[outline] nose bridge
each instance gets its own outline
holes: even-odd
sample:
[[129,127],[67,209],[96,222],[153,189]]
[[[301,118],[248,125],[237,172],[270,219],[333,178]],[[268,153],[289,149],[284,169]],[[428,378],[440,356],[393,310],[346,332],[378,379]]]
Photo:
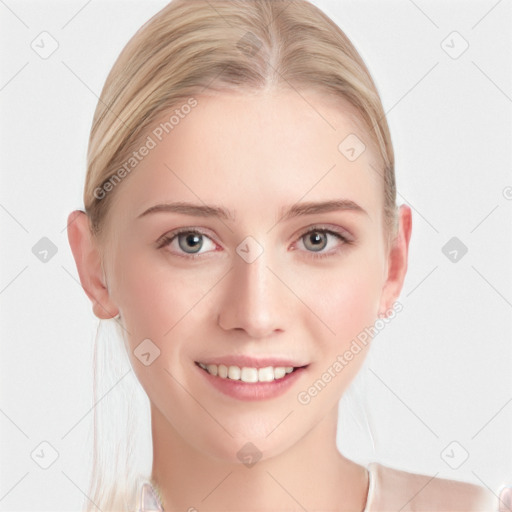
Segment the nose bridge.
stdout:
[[[244,329],[251,337],[262,337],[271,335],[274,330],[282,328],[284,320],[279,307],[280,301],[278,295],[280,294],[279,283],[267,267],[271,266],[269,260],[270,254],[263,250],[257,255],[254,247],[239,245],[233,263],[233,268],[225,295],[219,314],[219,324],[225,329]],[[246,256],[252,251],[251,257]],[[246,249],[245,253],[239,249]]]

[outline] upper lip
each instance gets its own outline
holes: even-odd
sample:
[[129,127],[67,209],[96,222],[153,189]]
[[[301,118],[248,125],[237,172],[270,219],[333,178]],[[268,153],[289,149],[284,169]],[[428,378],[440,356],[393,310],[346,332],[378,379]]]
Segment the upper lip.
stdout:
[[237,366],[240,368],[246,367],[255,368],[263,368],[271,366],[274,367],[300,367],[308,365],[289,358],[271,357],[262,357],[225,355],[227,356],[215,357],[205,357],[205,359],[198,359],[196,362],[207,365],[212,364],[218,365],[223,364],[227,366]]

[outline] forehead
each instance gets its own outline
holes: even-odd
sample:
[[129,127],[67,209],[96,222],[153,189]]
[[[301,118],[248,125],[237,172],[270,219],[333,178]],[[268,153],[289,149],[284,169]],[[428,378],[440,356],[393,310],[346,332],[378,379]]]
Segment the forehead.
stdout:
[[144,209],[157,202],[176,200],[221,204],[237,212],[260,212],[263,204],[271,208],[294,203],[302,199],[312,201],[344,197],[358,202],[370,213],[383,207],[383,184],[378,172],[378,161],[354,108],[343,100],[323,97],[319,93],[289,90],[252,93],[211,93],[194,97],[193,107],[182,108],[178,105],[160,116],[146,132],[141,144],[149,148],[124,183],[116,202],[125,209],[125,218],[134,218]]

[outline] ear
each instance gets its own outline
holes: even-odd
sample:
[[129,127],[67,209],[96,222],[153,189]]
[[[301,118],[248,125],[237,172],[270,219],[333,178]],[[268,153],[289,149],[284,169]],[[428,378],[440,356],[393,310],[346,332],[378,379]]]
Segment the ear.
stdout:
[[398,232],[389,249],[388,257],[387,276],[382,292],[379,313],[380,316],[386,316],[386,312],[392,308],[393,304],[399,297],[404,281],[408,264],[408,252],[412,226],[411,209],[405,205],[401,205],[398,214]]
[[90,229],[89,219],[84,211],[76,210],[69,214],[68,219],[68,226],[67,230],[69,243],[73,254],[83,289],[93,304],[93,312],[99,319],[108,319],[118,315],[118,310],[111,300],[108,289],[105,283],[105,279],[99,250]]

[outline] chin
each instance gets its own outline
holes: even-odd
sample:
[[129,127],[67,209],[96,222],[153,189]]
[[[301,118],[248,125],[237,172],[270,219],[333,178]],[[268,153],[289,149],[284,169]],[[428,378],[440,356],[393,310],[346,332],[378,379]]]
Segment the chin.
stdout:
[[[244,464],[249,468],[257,462],[272,458],[280,455],[294,444],[300,439],[300,435],[290,432],[288,428],[284,428],[278,433],[279,428],[273,432],[266,427],[263,434],[259,429],[249,426],[244,430],[241,425],[239,430],[235,432],[231,432],[234,437],[230,437],[227,433],[221,436],[216,434],[214,438],[209,440],[210,444],[205,446],[203,443],[203,450],[216,460],[231,464]],[[274,428],[278,425],[282,418],[274,424]]]

